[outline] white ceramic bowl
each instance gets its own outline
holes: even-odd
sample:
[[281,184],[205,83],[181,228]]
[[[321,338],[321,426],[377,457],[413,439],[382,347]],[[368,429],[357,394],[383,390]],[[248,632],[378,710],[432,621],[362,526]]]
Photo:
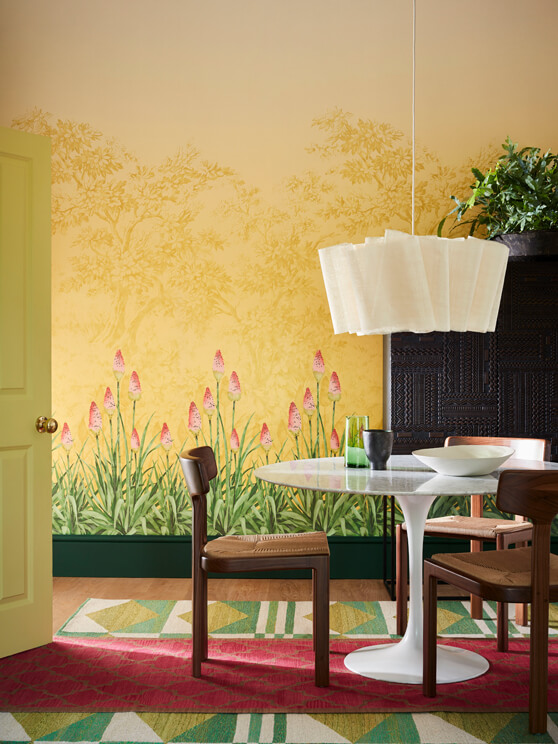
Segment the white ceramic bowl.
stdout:
[[513,455],[515,450],[509,447],[492,445],[457,445],[445,447],[416,450],[412,454],[421,462],[440,474],[454,476],[479,476],[488,474],[494,471]]

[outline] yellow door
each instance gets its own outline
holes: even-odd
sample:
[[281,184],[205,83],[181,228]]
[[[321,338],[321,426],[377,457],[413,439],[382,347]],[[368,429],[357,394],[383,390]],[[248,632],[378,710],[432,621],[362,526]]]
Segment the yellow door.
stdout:
[[51,399],[50,172],[50,142],[47,138],[0,127],[0,658],[50,642],[52,635],[51,436],[37,431],[35,421],[40,416],[50,417]]

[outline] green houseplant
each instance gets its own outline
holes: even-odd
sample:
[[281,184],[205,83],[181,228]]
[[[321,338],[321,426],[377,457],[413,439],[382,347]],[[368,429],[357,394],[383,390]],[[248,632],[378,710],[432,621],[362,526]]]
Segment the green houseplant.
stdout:
[[477,167],[471,170],[477,181],[470,186],[472,192],[467,199],[462,200],[456,196],[450,196],[457,205],[441,221],[438,226],[439,237],[448,217],[455,214],[456,228],[459,223],[470,225],[469,234],[499,240],[508,244],[512,253],[521,251],[521,246],[528,244],[527,252],[546,253],[558,251],[558,156],[548,151],[544,153],[538,147],[525,147],[521,149],[507,137],[503,145],[504,153],[498,160],[495,166],[483,174]]

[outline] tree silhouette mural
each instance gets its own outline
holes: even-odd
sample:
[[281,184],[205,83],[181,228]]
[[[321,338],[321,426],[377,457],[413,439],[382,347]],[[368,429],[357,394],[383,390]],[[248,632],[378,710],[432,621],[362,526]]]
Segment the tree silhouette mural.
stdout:
[[202,309],[210,305],[213,313],[236,314],[235,305],[226,298],[231,281],[218,258],[224,247],[222,238],[214,230],[199,227],[198,219],[214,186],[232,176],[232,170],[205,160],[193,146],[187,145],[155,166],[146,166],[115,140],[105,136],[87,124],[54,119],[39,109],[14,121],[14,126],[52,138],[52,227],[56,234],[74,230],[73,247],[84,248],[71,258],[68,274],[61,286],[62,291],[104,295],[108,312],[90,327],[93,335],[109,342],[123,327],[131,344],[137,343],[143,320],[156,311],[162,320],[165,315],[186,312],[194,319],[203,317]]
[[[189,516],[182,513],[187,502],[172,446],[197,444],[199,437],[219,439],[225,470],[247,455],[232,496],[226,489],[216,502],[215,529],[260,530],[279,512],[285,529],[313,528],[311,515],[318,506],[328,531],[351,535],[378,534],[377,504],[365,499],[357,507],[348,499],[340,513],[326,500],[269,489],[262,494],[252,477],[251,457],[288,458],[299,452],[300,437],[293,446],[291,423],[286,414],[292,401],[307,414],[308,440],[314,449],[300,449],[301,456],[340,451],[339,437],[319,426],[319,390],[307,360],[320,347],[345,381],[338,419],[381,396],[381,378],[371,383],[369,369],[374,340],[333,335],[317,253],[318,248],[344,241],[359,242],[388,228],[410,230],[411,148],[408,136],[394,126],[335,109],[313,120],[312,168],[293,175],[270,191],[245,181],[228,167],[208,160],[190,143],[156,164],[147,164],[120,143],[89,124],[59,119],[39,109],[13,121],[13,126],[52,138],[52,225],[55,238],[54,315],[55,405],[71,432],[55,460],[55,522],[57,531],[180,534],[189,528]],[[113,449],[112,435],[96,427],[94,448],[85,414],[92,397],[100,399],[106,385],[103,358],[121,345],[147,382],[141,409],[121,441],[129,450],[127,459]],[[471,181],[470,163],[450,167],[423,147],[417,151],[416,232],[432,232],[449,205],[449,194],[462,193]],[[208,351],[225,343],[233,350],[244,393],[241,409],[223,422],[190,427],[188,404],[195,402],[201,411],[207,385]],[[166,426],[176,440],[159,458],[161,444],[148,444]],[[216,412],[228,410],[226,381],[215,387]],[[318,411],[312,420],[303,402],[309,391],[315,392]],[[252,495],[245,514],[233,500],[247,490]],[[496,158],[490,149],[473,160],[480,167]],[[145,463],[140,456],[148,428]],[[115,484],[106,489],[108,471]],[[107,435],[106,454],[99,448]],[[118,479],[127,472],[125,488]],[[136,469],[135,459],[146,465]]]

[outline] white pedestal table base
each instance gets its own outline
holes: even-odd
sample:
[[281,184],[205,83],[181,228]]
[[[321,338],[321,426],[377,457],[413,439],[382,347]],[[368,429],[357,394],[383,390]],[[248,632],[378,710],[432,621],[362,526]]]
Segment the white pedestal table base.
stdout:
[[[345,666],[350,670],[360,675],[384,681],[414,684],[421,684],[423,677],[423,641],[422,586],[423,546],[424,527],[429,508],[436,498],[436,494],[415,492],[411,494],[396,494],[406,523],[409,549],[409,615],[406,633],[400,642],[362,648],[351,653],[345,658]],[[453,647],[437,646],[437,683],[442,684],[461,681],[479,676],[488,670],[489,662],[477,653]]]
[[[392,643],[366,647],[353,651],[345,657],[344,663],[349,670],[365,677],[390,682],[414,684],[423,684],[423,662],[422,651],[415,649],[415,653],[403,642],[403,641]],[[489,662],[479,654],[458,648],[437,645],[437,684],[444,684],[462,681],[482,675],[489,669]]]

